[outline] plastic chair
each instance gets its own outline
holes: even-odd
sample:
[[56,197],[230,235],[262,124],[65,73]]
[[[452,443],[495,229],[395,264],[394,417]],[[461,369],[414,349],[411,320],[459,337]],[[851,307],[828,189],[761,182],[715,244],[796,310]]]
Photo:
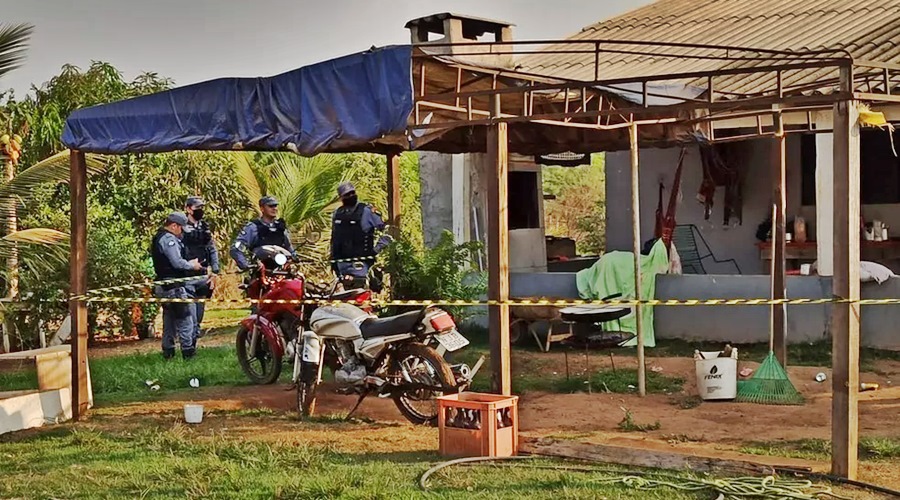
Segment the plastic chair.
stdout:
[[[672,242],[675,246],[681,261],[683,274],[707,274],[703,262],[704,259],[711,258],[714,263],[720,264],[731,263],[735,268],[738,274],[742,274],[740,268],[735,259],[727,259],[723,260],[717,259],[712,252],[711,248],[697,227],[692,224],[675,226]],[[698,237],[706,251],[701,253],[698,243]]]

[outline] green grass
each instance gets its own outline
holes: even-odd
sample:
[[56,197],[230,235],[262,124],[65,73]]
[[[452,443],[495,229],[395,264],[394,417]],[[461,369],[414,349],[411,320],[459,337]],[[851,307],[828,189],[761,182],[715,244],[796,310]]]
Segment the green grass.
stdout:
[[[818,366],[827,367],[831,365],[831,343],[827,341],[820,341],[812,343],[794,344],[788,346],[788,363],[793,366]],[[658,339],[656,347],[646,349],[647,357],[693,357],[694,350],[709,351],[721,350],[724,346],[725,342],[694,342],[677,339]],[[866,371],[873,371],[874,362],[880,360],[891,360],[900,361],[900,351],[892,351],[860,347],[860,369]],[[755,343],[751,344],[731,344],[738,349],[740,360],[760,362],[768,355],[769,348],[767,343]],[[477,325],[465,325],[460,327],[473,346],[489,348],[488,330]],[[539,352],[538,347],[530,335],[513,348],[519,350]],[[634,348],[621,348],[612,350],[615,355],[634,356]]]
[[[353,453],[339,452],[333,446],[259,442],[229,438],[226,432],[204,432],[179,425],[170,428],[146,426],[131,432],[110,432],[83,428],[62,427],[18,437],[0,439],[0,457],[16,457],[0,460],[0,498],[273,498],[292,499],[345,498],[349,499],[438,498],[556,499],[561,498],[630,498],[683,500],[713,498],[711,491],[687,492],[665,487],[640,492],[620,483],[604,483],[603,478],[622,477],[623,469],[597,468],[559,470],[552,467],[576,465],[547,459],[501,466],[454,467],[435,474],[429,482],[431,494],[418,489],[418,477],[433,464],[443,460],[435,454],[424,452]],[[340,431],[323,427],[322,433]]]
[[[788,346],[788,363],[793,366],[821,366],[826,367],[831,365],[831,343],[826,341],[813,342],[815,343],[794,344]],[[724,342],[693,342],[671,339],[659,339],[656,347],[647,350],[648,357],[693,357],[694,350],[709,351],[722,350]],[[874,362],[878,360],[900,360],[900,352],[860,347],[860,370],[871,371],[874,367]],[[769,349],[767,344],[763,343],[753,344],[732,344],[738,351],[740,360],[760,362],[768,355]]]
[[248,316],[250,313],[249,309],[206,309],[204,316],[204,321],[211,320],[234,320],[235,324],[240,320]]
[[[583,363],[573,358],[571,365],[572,372],[567,380],[565,374],[548,370],[543,359],[538,358],[523,360],[523,366],[513,373],[512,389],[514,393],[521,394],[534,391],[560,393],[588,392],[589,387],[585,376],[575,373],[583,368]],[[591,379],[590,390],[594,392],[630,393],[636,392],[637,374],[635,369],[619,369],[614,372],[610,369],[594,370]],[[490,351],[479,342],[475,341],[464,350],[454,354],[452,362],[464,362],[472,368],[482,354],[487,359],[473,381],[472,391],[487,391],[490,387],[490,369],[487,358]],[[647,371],[647,392],[652,393],[675,393],[681,391],[684,382],[682,378],[669,376]]]
[[[801,440],[751,443],[741,448],[742,453],[771,456],[778,456],[811,460],[828,461],[831,456],[831,441],[822,439],[805,439]],[[858,449],[860,458],[868,460],[895,460],[900,459],[900,438],[861,438]]]
[[[178,357],[166,362],[158,352],[133,354],[92,359],[90,363],[93,390],[96,403],[103,404],[141,400],[152,400],[174,391],[189,390],[189,380],[195,377],[199,379],[201,386],[223,386],[246,385],[249,381],[239,367],[233,345],[217,347],[200,348],[196,357],[186,362]],[[33,371],[0,372],[0,389],[7,390],[34,389],[37,385]],[[160,387],[159,391],[151,392],[146,383],[155,380]],[[282,370],[282,376],[289,377],[289,370]]]

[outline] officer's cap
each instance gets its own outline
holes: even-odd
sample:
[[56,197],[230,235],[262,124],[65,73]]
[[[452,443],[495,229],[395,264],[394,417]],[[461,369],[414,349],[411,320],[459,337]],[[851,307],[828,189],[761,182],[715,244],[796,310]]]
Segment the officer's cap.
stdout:
[[338,186],[337,192],[338,196],[342,198],[348,194],[355,192],[355,187],[352,183],[348,182],[344,182]]
[[190,196],[186,198],[185,207],[196,208],[205,206],[204,200],[199,196]]
[[188,220],[185,214],[180,212],[176,212],[168,215],[165,221],[165,225],[173,224],[177,224],[181,226],[184,226],[188,224]]
[[262,206],[278,206],[278,202],[276,198],[272,196],[263,196],[259,201],[259,205]]

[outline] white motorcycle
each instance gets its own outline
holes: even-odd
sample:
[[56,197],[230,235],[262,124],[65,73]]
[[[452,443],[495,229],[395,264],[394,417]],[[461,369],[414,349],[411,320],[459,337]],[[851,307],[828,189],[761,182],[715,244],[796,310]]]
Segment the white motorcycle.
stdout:
[[435,397],[448,393],[455,393],[466,389],[483,361],[479,360],[474,370],[463,364],[451,365],[444,359],[443,354],[461,349],[470,343],[458,331],[452,317],[443,310],[432,307],[392,317],[379,318],[349,304],[319,306],[310,317],[310,328],[301,333],[299,347],[295,349],[294,382],[297,388],[298,411],[304,418],[314,413],[317,388],[322,378],[322,366],[328,366],[341,386],[359,394],[359,398],[350,415],[357,409],[365,397],[371,394],[392,398],[403,416],[415,424],[435,424],[438,416]]

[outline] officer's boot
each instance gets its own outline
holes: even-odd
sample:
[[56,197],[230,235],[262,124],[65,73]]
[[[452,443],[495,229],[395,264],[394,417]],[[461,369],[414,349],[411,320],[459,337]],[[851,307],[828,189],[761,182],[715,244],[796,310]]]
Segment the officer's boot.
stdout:
[[191,347],[193,348],[186,349],[182,349],[181,351],[183,359],[184,360],[188,360],[194,357],[196,352],[195,348]]
[[166,349],[164,348],[162,352],[162,353],[164,360],[168,360],[172,359],[175,355],[175,349],[173,348]]

